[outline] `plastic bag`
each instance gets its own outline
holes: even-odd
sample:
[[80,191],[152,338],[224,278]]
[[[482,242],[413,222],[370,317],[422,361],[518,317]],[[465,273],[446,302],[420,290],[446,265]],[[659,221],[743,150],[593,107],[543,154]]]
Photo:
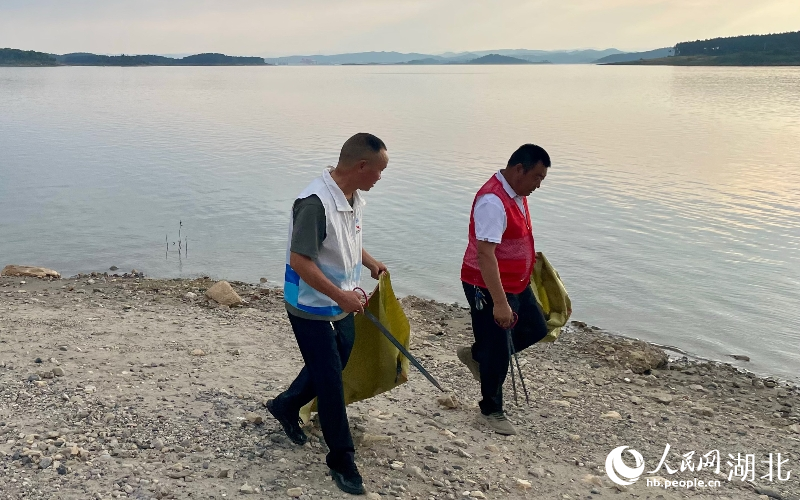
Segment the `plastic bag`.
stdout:
[[558,273],[541,251],[537,253],[537,258],[531,278],[531,286],[537,301],[542,309],[547,323],[548,333],[540,342],[554,342],[560,334],[561,328],[567,324],[572,312],[571,301]]
[[[347,364],[342,373],[345,403],[348,404],[370,398],[394,388],[408,380],[409,361],[399,351],[375,326],[365,315],[357,314],[355,318],[355,341]],[[410,339],[410,325],[400,303],[394,294],[388,273],[382,273],[377,288],[370,294],[368,309],[392,334],[405,348],[409,349]],[[309,420],[311,411],[316,411],[316,398],[301,409],[300,416],[305,423]]]

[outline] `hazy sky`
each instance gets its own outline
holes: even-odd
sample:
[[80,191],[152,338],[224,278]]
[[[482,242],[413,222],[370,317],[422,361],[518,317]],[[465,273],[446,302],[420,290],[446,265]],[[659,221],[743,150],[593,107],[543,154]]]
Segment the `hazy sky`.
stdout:
[[0,0],[0,46],[59,53],[83,51],[102,53],[175,53],[222,52],[234,55],[258,55],[325,54],[377,50],[432,53],[503,48],[551,49],[610,48],[640,50],[670,46],[680,41],[745,34],[793,31],[800,29],[800,0],[338,0]]

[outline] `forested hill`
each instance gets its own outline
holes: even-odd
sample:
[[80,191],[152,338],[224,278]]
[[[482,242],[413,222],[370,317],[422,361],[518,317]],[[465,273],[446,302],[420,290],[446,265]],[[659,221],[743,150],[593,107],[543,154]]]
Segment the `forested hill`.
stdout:
[[187,56],[179,59],[155,55],[121,55],[115,56],[99,55],[88,53],[73,53],[61,55],[56,55],[32,51],[25,51],[17,49],[3,48],[0,52],[0,66],[56,66],[60,65],[75,66],[226,66],[267,65],[262,57],[240,57],[214,53],[206,53]]
[[25,51],[17,49],[5,48],[0,48],[0,66],[53,66],[57,65],[55,57],[49,54],[33,51]]
[[800,31],[779,34],[759,35],[752,35],[710,39],[678,43],[675,47],[675,56],[695,56],[699,55],[714,56],[746,52],[780,55],[800,54]]
[[652,65],[718,66],[793,66],[800,65],[800,32],[785,33],[764,35],[751,35],[684,42],[678,43],[675,47],[674,56],[625,62],[618,62],[613,64]]
[[154,55],[129,55],[109,56],[86,53],[74,53],[56,56],[57,62],[64,65],[111,66],[228,66],[251,65],[266,65],[264,59],[260,57],[239,57],[213,53],[206,53],[188,56],[178,59]]

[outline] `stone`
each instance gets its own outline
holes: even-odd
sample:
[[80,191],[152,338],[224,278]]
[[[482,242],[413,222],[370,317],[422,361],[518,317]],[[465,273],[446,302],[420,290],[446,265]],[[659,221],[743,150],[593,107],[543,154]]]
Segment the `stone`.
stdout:
[[151,443],[151,448],[158,450],[160,450],[164,447],[164,443],[162,439],[158,438],[155,438]]
[[468,446],[468,444],[462,439],[456,439],[452,441],[452,445],[453,444],[461,448],[467,448]]
[[377,493],[373,492],[371,492],[367,494],[366,499],[369,500],[381,500],[381,495]]
[[563,398],[570,398],[574,399],[580,397],[579,393],[578,393],[574,391],[565,391],[561,394]]
[[601,418],[608,419],[617,420],[621,420],[622,418],[620,414],[618,412],[614,411],[611,411],[601,414]]
[[782,495],[777,491],[767,487],[760,487],[756,486],[755,488],[757,493],[761,495],[765,495],[772,499],[782,500]]
[[635,374],[642,374],[652,370],[665,368],[668,364],[668,356],[664,351],[642,341],[631,341],[631,346],[624,349],[621,348],[617,350],[616,355],[619,363],[624,367],[628,368]]
[[93,393],[97,390],[95,386],[91,385],[88,385],[84,387],[84,392],[87,393]]
[[747,355],[730,354],[729,357],[730,357],[737,360],[748,362],[750,361],[750,357],[746,356]]
[[189,477],[192,473],[192,471],[190,470],[184,470],[180,471],[168,472],[167,475],[169,478],[176,479],[180,479]]
[[529,470],[529,475],[540,479],[545,477],[546,475],[544,468],[540,467]]
[[697,414],[704,416],[713,417],[714,413],[713,409],[706,407],[695,407],[691,409],[692,413]]
[[205,356],[207,354],[201,349],[193,349],[190,354],[197,357]]
[[406,465],[402,462],[398,461],[394,461],[390,463],[390,468],[394,470],[402,470],[405,466]]
[[438,404],[448,409],[454,409],[458,408],[458,400],[454,396],[450,395],[440,396],[437,400]]
[[239,488],[239,492],[243,494],[251,494],[255,493],[255,489],[251,486],[246,483],[245,483]]
[[361,445],[367,446],[377,444],[391,444],[393,439],[392,436],[386,435],[379,435],[366,433],[362,436]]
[[668,405],[672,402],[674,398],[671,395],[663,393],[656,393],[651,396],[655,401],[656,401],[662,404]]
[[53,464],[53,459],[49,457],[44,457],[40,460],[39,467],[42,469],[46,469],[49,467]]
[[0,276],[36,277],[39,278],[53,278],[60,279],[60,274],[53,270],[41,267],[10,265],[6,265],[0,272]]
[[515,483],[515,486],[519,489],[523,491],[527,491],[527,490],[531,489],[532,485],[530,481],[525,480],[521,479],[517,479]]
[[109,269],[111,271],[117,271],[119,268],[116,266],[112,265]]
[[297,487],[293,488],[289,488],[287,491],[287,495],[293,498],[299,498],[302,494],[303,496],[303,491],[301,487]]
[[52,369],[52,371],[53,375],[57,377],[61,377],[65,375],[64,369],[60,367],[56,367]]
[[187,292],[184,296],[185,299],[190,299],[188,300],[194,299],[198,296],[195,293],[191,292]]
[[585,484],[600,487],[604,486],[602,480],[599,476],[591,475],[593,474],[588,474],[583,477],[581,481]]
[[205,292],[205,296],[224,306],[233,307],[240,306],[244,303],[241,298],[233,289],[227,281],[219,281],[211,287]]
[[220,478],[233,478],[234,474],[232,469],[228,468],[223,468],[218,472],[217,477]]
[[489,451],[493,453],[499,453],[500,450],[498,446],[491,444],[485,446],[485,450]]
[[793,424],[789,426],[788,425],[788,430],[793,433],[798,434],[800,434],[800,424]]
[[469,496],[472,498],[485,499],[486,497],[484,493],[478,490],[475,490],[470,492]]
[[421,468],[417,466],[411,466],[406,468],[407,476],[413,477],[422,481],[427,481],[427,477],[423,473]]
[[469,459],[469,460],[473,459],[473,456],[464,450],[460,448],[458,450],[458,455],[463,458]]
[[563,407],[568,409],[571,405],[571,403],[567,401],[563,400],[554,400],[550,402],[555,406]]
[[251,412],[246,414],[246,420],[252,424],[257,425],[263,424],[263,420],[262,416],[256,413]]

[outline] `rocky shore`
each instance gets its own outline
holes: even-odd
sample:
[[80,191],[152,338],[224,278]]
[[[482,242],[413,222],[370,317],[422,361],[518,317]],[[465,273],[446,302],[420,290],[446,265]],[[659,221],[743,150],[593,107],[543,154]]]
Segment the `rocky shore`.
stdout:
[[[314,421],[305,429],[312,438],[303,448],[291,444],[262,405],[291,381],[302,364],[277,290],[241,283],[231,284],[246,303],[236,308],[219,307],[203,297],[212,280],[155,280],[133,274],[117,277],[98,274],[67,279],[0,278],[0,498],[70,499],[153,498],[343,498],[327,474],[321,432]],[[532,403],[514,405],[510,379],[507,384],[507,409],[520,434],[507,438],[490,433],[478,418],[479,386],[456,357],[454,349],[471,341],[468,310],[407,296],[402,300],[412,327],[412,351],[449,392],[443,396],[412,368],[409,382],[390,392],[351,406],[349,414],[369,498],[435,499],[478,498],[594,499],[611,498],[800,499],[800,391],[794,386],[749,374],[726,364],[670,359],[657,347],[612,335],[574,321],[555,344],[536,345],[519,356]],[[641,453],[645,467],[640,479],[631,485],[614,484],[606,473],[607,455],[622,445]],[[625,465],[634,467],[634,457],[624,452]],[[719,451],[719,474],[711,462]]]

